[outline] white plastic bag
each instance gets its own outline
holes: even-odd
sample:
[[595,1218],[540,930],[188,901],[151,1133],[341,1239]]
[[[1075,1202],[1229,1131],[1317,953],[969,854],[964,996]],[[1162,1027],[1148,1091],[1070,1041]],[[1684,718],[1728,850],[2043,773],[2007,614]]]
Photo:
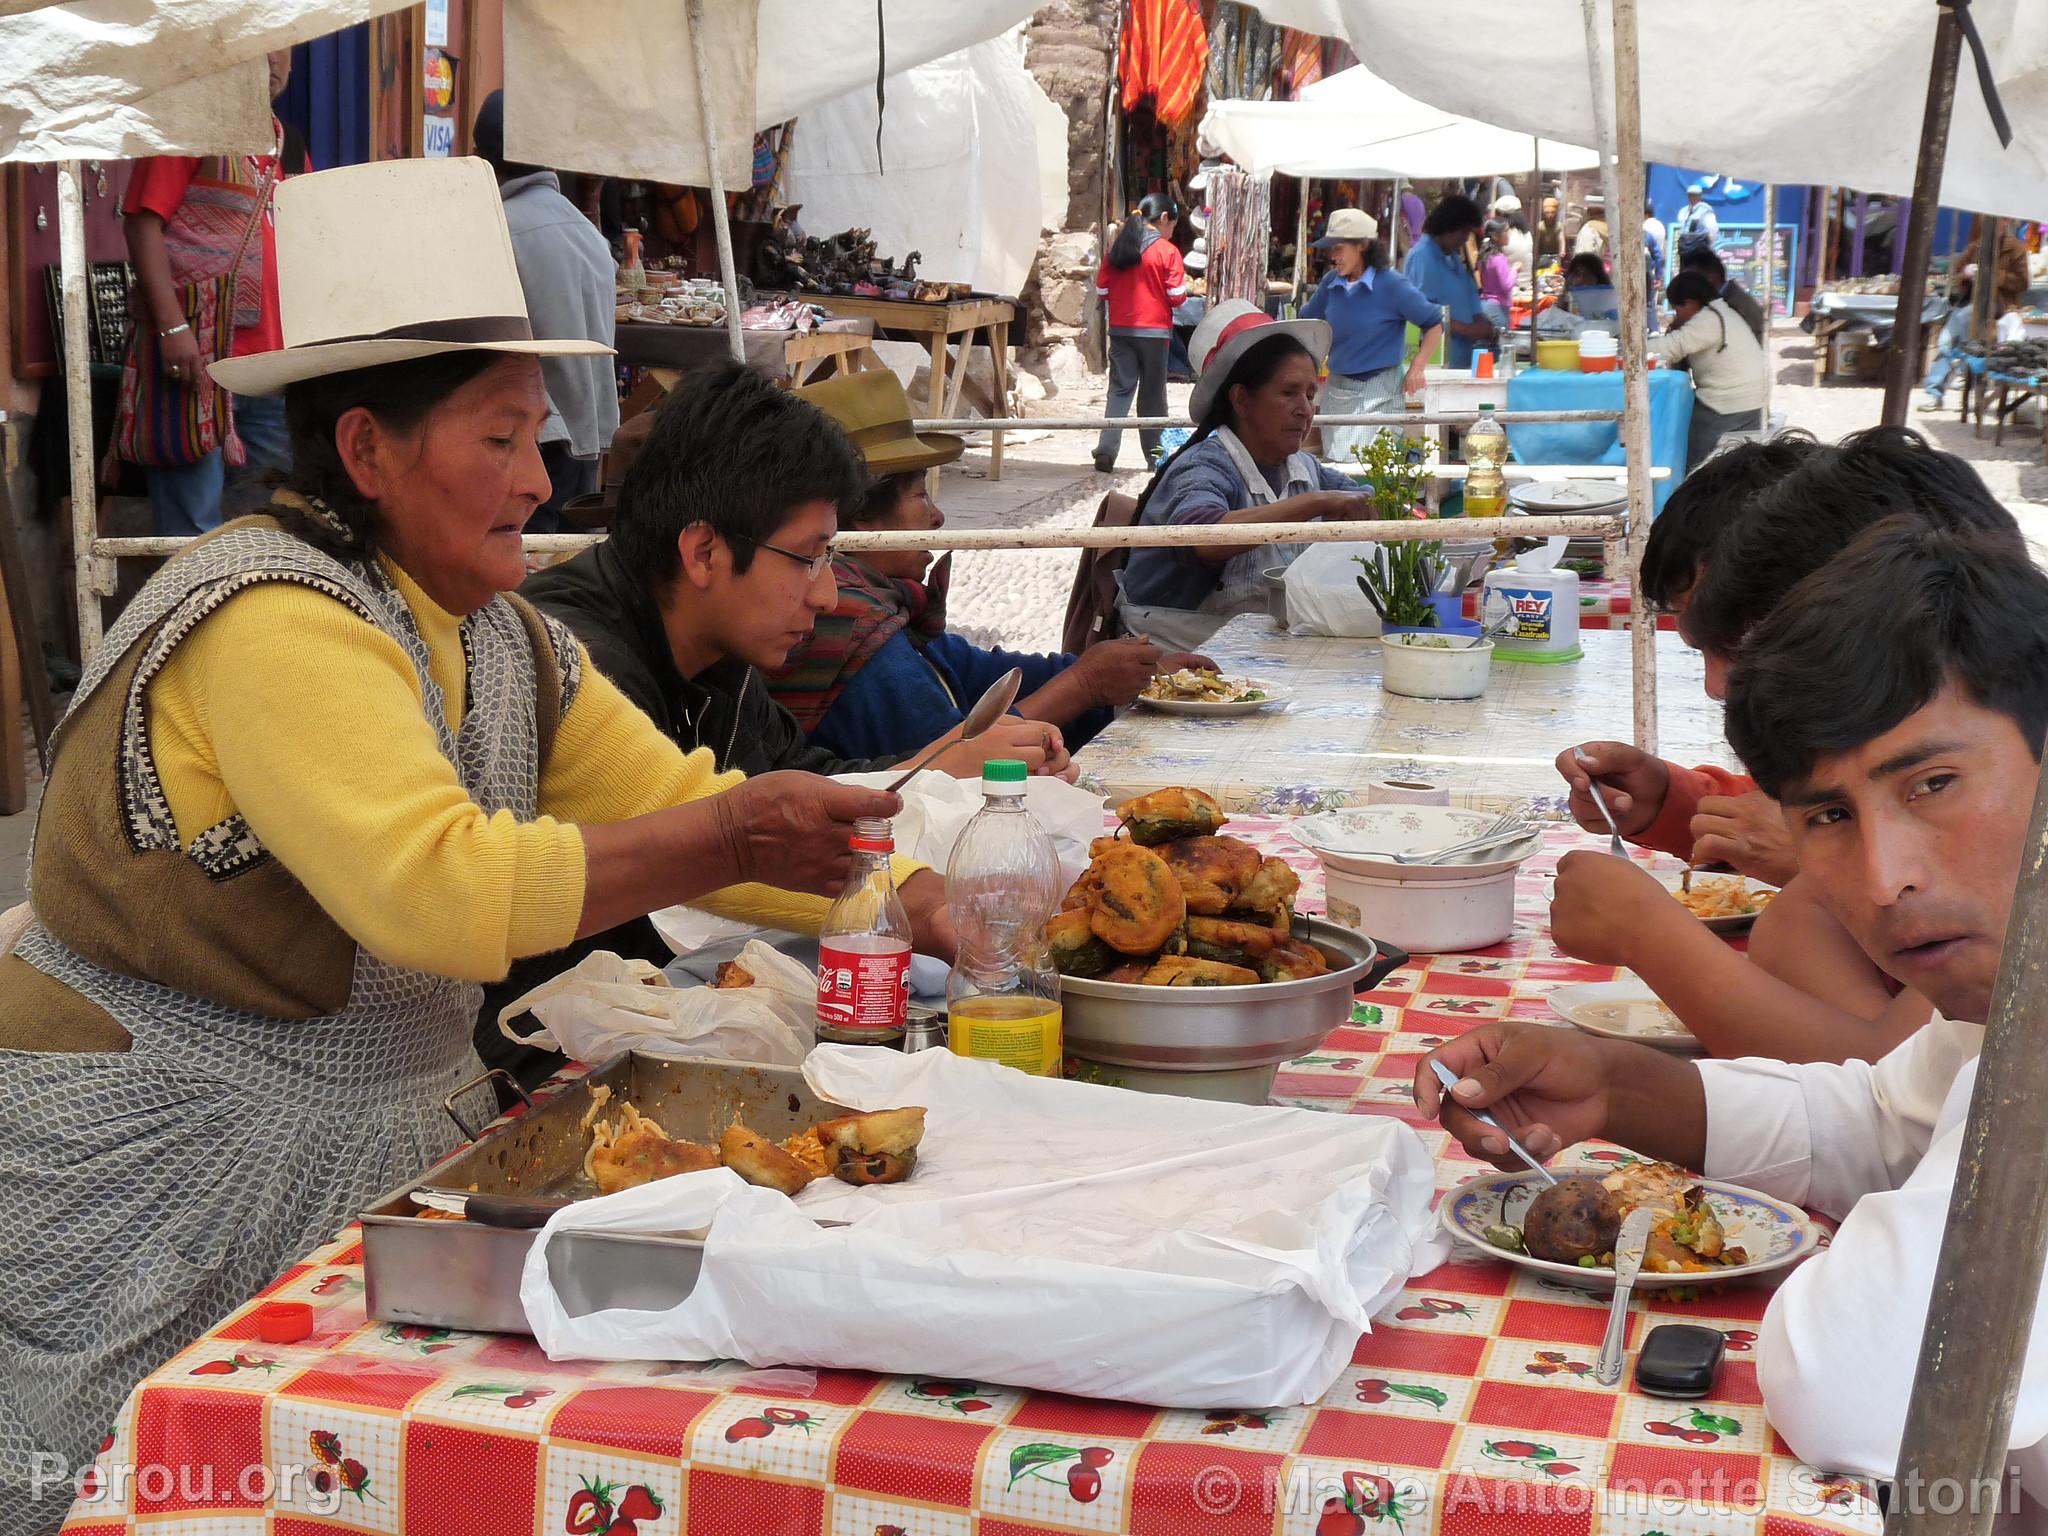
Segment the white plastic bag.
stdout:
[[[628,1050],[711,1056],[781,1066],[798,1065],[813,1043],[817,979],[809,969],[757,940],[743,948],[736,962],[755,977],[747,988],[673,987],[657,967],[602,950],[500,1010],[499,1031],[516,1043],[563,1052],[573,1059],[594,1063]],[[510,1022],[530,1010],[543,1026],[531,1035],[520,1036]]]
[[[1399,1121],[1147,1095],[1023,1074],[942,1051],[898,1054],[827,1045],[807,1059],[804,1075],[823,1098],[859,1108],[927,1105],[927,1130],[915,1174],[901,1185],[860,1188],[820,1179],[793,1202],[719,1170],[673,1178],[557,1211],[528,1253],[520,1294],[536,1338],[552,1358],[629,1359],[724,1356],[750,1361],[939,1375],[1172,1406],[1204,1408],[1314,1402],[1344,1370],[1369,1319],[1411,1275],[1432,1269],[1449,1251],[1431,1218],[1432,1166],[1421,1140]],[[669,1231],[709,1227],[695,1290],[670,1311],[607,1310],[569,1317],[550,1285],[547,1245],[562,1230]]]
[[1380,546],[1369,543],[1312,543],[1287,568],[1285,579],[1289,633],[1299,636],[1374,638],[1382,633],[1381,618],[1357,583],[1363,569],[1357,562],[1359,556],[1377,562],[1380,558]]
[[[900,791],[904,807],[892,825],[897,854],[945,871],[962,827],[984,804],[979,779],[959,779],[935,770],[923,771]],[[1102,798],[1057,778],[1039,775],[1026,781],[1025,805],[1052,837],[1063,873],[1062,889],[1080,877],[1090,861],[1089,843],[1104,833]],[[763,930],[692,907],[676,906],[649,914],[656,930],[677,955],[690,955],[715,943]],[[882,789],[898,775],[894,771],[834,776],[838,782]]]

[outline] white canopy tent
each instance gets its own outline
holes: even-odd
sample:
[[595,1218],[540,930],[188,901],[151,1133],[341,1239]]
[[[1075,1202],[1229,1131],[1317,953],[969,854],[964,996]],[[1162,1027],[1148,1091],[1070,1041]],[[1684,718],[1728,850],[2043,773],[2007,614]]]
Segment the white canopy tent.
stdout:
[[[1924,96],[1940,7],[1925,0],[1720,0],[1711,8],[1653,5],[1643,9],[1639,49],[1645,157],[1677,165],[1705,165],[1764,182],[1854,186],[1863,191],[1912,196]],[[1502,43],[1510,69],[1474,68],[1471,39],[1501,36],[1502,9],[1488,0],[1434,0],[1424,26],[1404,0],[1267,0],[1260,8],[1267,21],[1344,35],[1375,73],[1446,112],[1474,114],[1508,129],[1600,142],[1580,0],[1523,0],[1513,8],[1512,44]],[[2048,7],[2035,0],[1974,0],[1971,8],[2016,137],[2008,150],[1997,142],[1967,53],[1959,76],[1940,202],[2017,218],[2048,218]]]
[[1489,174],[1521,175],[1539,166],[1545,170],[1578,170],[1598,165],[1598,152],[1580,145],[1540,139],[1431,107],[1392,86],[1361,65],[1314,83],[1295,102],[1221,101],[1211,104],[1200,130],[1239,165],[1256,175],[1277,173],[1295,177],[1395,177],[1422,180]]

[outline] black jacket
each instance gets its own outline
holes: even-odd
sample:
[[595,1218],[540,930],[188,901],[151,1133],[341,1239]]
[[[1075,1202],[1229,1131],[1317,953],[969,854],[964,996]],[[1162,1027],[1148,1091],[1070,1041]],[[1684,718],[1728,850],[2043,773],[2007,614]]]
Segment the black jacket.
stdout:
[[[694,680],[683,677],[675,665],[657,604],[606,541],[527,579],[520,592],[543,611],[567,624],[582,642],[594,665],[683,749],[710,748],[719,771],[737,770],[751,776],[786,768],[827,775],[889,768],[893,759],[843,759],[810,744],[792,715],[773,699],[756,670],[739,659],[723,659]],[[485,1065],[504,1068],[526,1087],[535,1086],[562,1064],[562,1056],[512,1044],[498,1029],[498,1013],[506,1004],[600,949],[665,965],[672,955],[647,918],[638,918],[553,953],[517,961],[506,979],[487,987],[473,1039]],[[533,1028],[529,1015],[521,1029]]]

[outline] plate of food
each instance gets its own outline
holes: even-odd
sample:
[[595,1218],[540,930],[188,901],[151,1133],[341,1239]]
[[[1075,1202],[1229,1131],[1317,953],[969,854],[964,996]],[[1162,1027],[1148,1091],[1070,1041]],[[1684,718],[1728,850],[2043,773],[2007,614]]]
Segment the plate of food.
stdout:
[[1724,934],[1746,933],[1758,915],[1778,893],[1778,888],[1731,873],[1693,872],[1689,891],[1681,891],[1683,873],[1678,871],[1659,870],[1651,872],[1670,892],[1712,931]]
[[1206,669],[1182,669],[1155,677],[1138,696],[1138,702],[1167,714],[1213,718],[1249,715],[1285,702],[1288,691],[1250,677],[1227,677]]
[[1561,1018],[1590,1035],[1639,1043],[1668,1051],[1689,1053],[1703,1050],[1700,1042],[1640,978],[1629,976],[1610,982],[1569,984],[1548,993],[1548,1005]]
[[1465,1181],[1445,1194],[1438,1205],[1439,1220],[1450,1236],[1566,1285],[1593,1290],[1611,1289],[1614,1279],[1612,1246],[1625,1216],[1647,1204],[1656,1213],[1637,1286],[1662,1288],[1716,1284],[1779,1270],[1817,1251],[1821,1235],[1810,1219],[1796,1206],[1739,1186],[1699,1177],[1668,1163],[1637,1160],[1599,1176],[1575,1174],[1547,1187],[1526,1173],[1502,1173]]

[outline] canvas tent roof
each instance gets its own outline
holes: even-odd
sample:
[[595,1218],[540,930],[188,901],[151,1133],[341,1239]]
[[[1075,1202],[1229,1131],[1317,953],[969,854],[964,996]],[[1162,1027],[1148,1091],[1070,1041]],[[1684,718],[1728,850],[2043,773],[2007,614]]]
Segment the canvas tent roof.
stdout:
[[1597,152],[1582,146],[1543,140],[1539,149],[1529,133],[1499,128],[1424,104],[1359,65],[1314,83],[1294,102],[1221,101],[1211,105],[1200,130],[1238,164],[1257,174],[1277,173],[1300,177],[1397,176],[1414,179],[1527,173],[1538,155],[1544,169],[1581,169],[1598,164]]
[[[1868,192],[1910,195],[1939,6],[1919,0],[1718,0],[1714,7],[1642,6],[1638,20],[1643,140],[1645,157],[1672,164],[1708,166],[1760,181],[1846,185]],[[1407,0],[1268,0],[1259,8],[1269,22],[1343,34],[1374,71],[1424,102],[1526,133],[1556,134],[1582,143],[1596,139],[1581,0],[1519,0],[1510,34],[1502,33],[1502,10],[1494,0],[1433,0],[1424,26]],[[1967,52],[1958,79],[1941,198],[1944,204],[2017,217],[2048,218],[2048,7],[2035,0],[1976,0],[1971,8],[2016,138],[2009,148],[1999,146]],[[1503,67],[1474,68],[1471,39],[1499,39],[1487,57]]]

